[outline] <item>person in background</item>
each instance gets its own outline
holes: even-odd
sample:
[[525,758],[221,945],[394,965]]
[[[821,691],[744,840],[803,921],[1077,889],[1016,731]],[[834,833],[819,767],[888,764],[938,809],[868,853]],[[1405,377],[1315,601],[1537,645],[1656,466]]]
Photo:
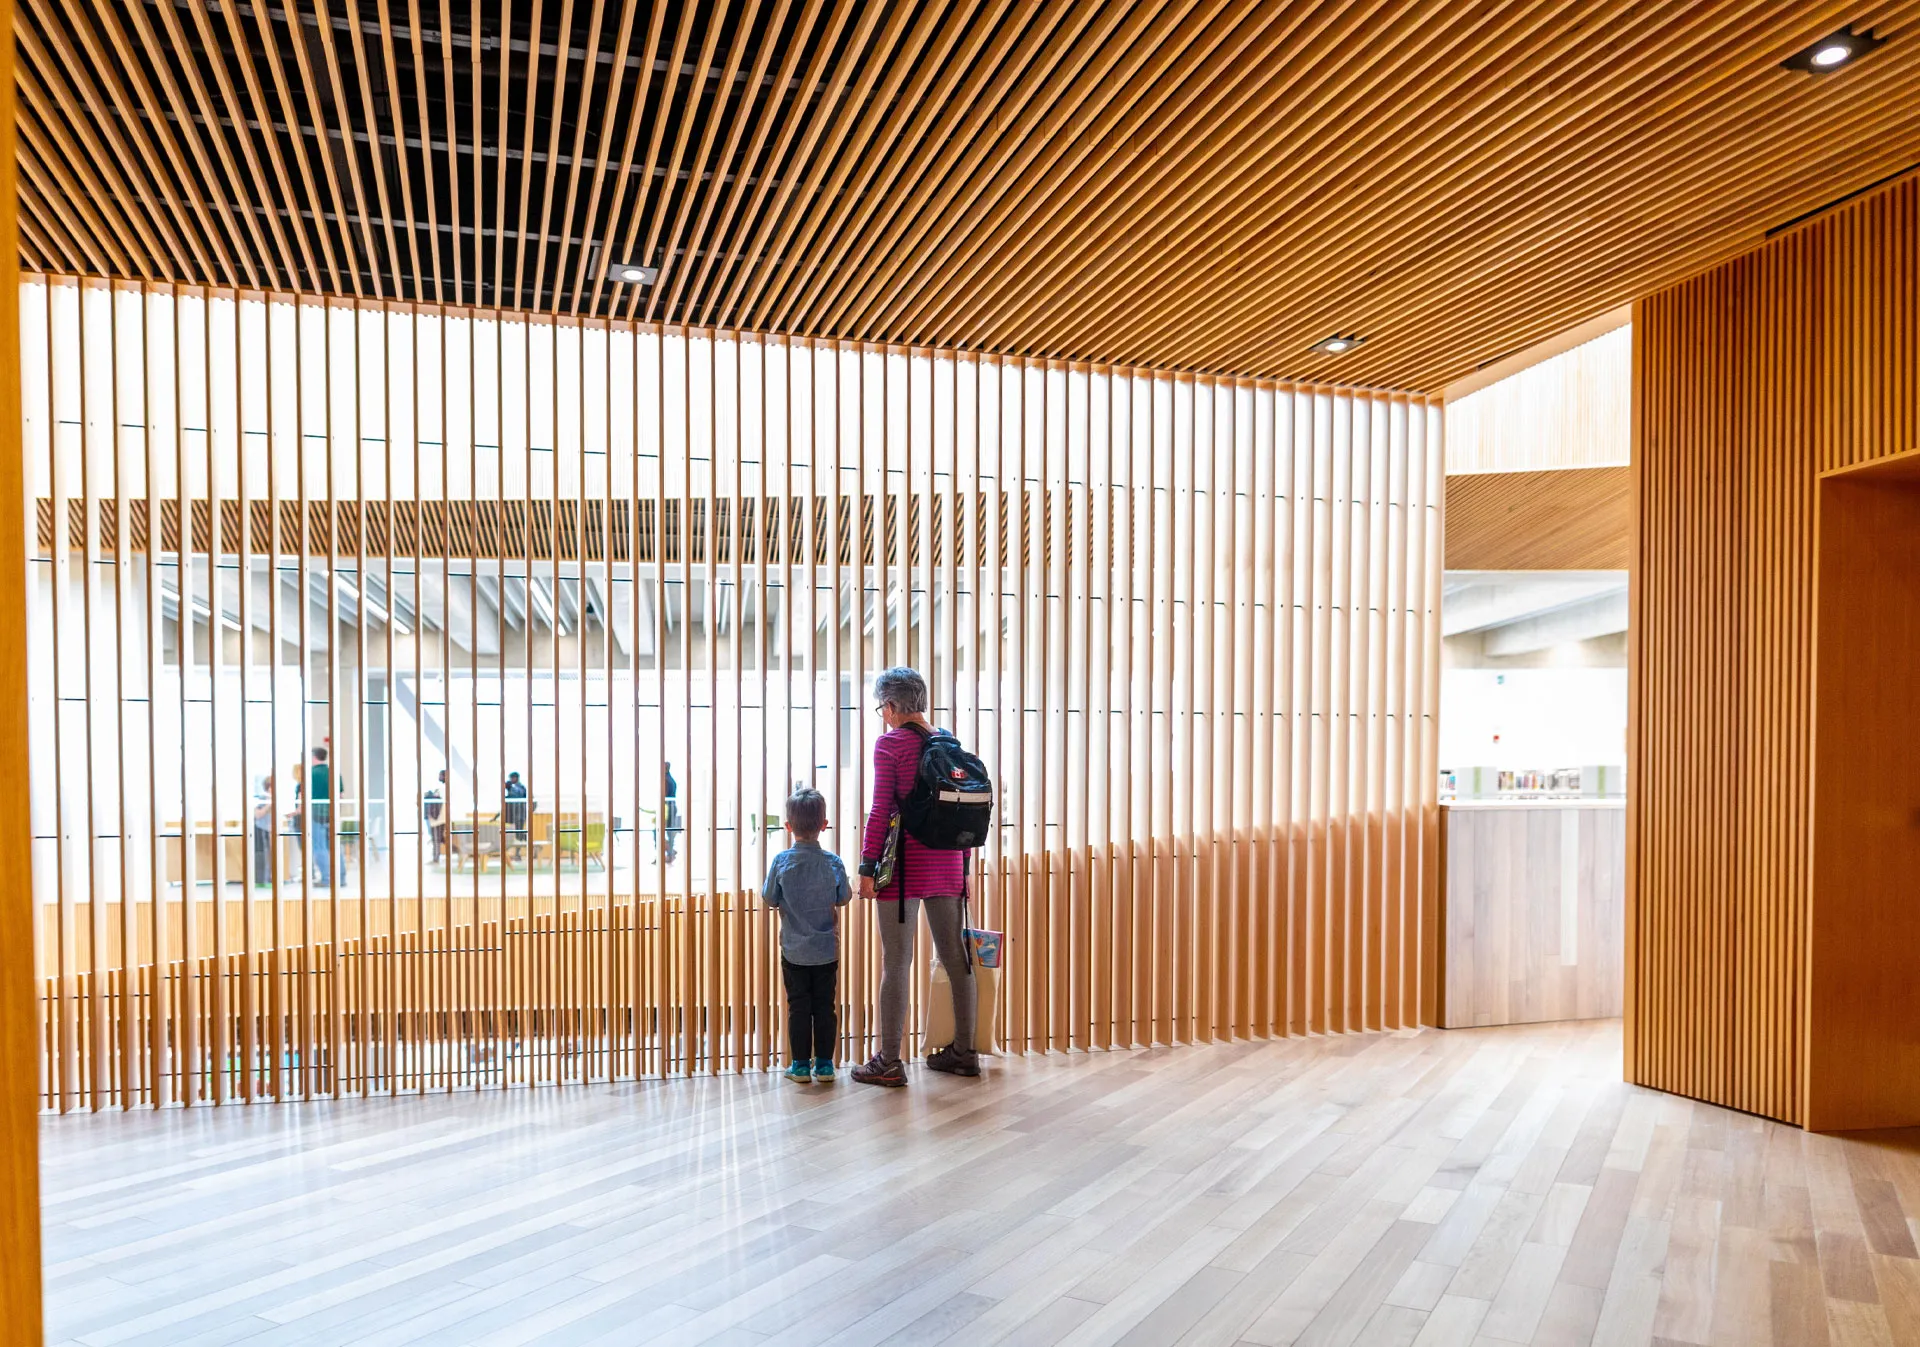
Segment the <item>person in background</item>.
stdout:
[[257,885],[271,885],[273,881],[273,837],[277,824],[274,779],[270,773],[261,779],[260,794],[256,796],[252,817],[253,883]]
[[781,964],[788,1005],[788,1031],[791,1061],[785,1076],[793,1081],[833,1081],[836,1027],[839,907],[851,900],[851,888],[840,857],[819,847],[819,835],[828,825],[825,799],[817,790],[801,787],[785,802],[785,825],[793,844],[772,859],[762,893],[765,903],[781,912]]
[[663,762],[663,822],[664,834],[662,855],[665,863],[673,863],[677,857],[677,850],[682,821],[677,800],[678,783],[672,773],[670,762]]
[[328,886],[332,885],[330,827],[333,790],[333,776],[325,746],[312,750],[313,764],[308,776],[305,807],[310,834],[310,849],[319,883]]
[[289,774],[293,784],[292,808],[287,817],[287,822],[298,857],[296,864],[290,869],[287,878],[289,883],[298,883],[306,861],[304,798],[305,790],[305,774],[302,763],[297,760],[289,767]]
[[503,788],[504,800],[502,814],[502,820],[507,836],[507,844],[510,850],[524,852],[528,844],[528,791],[519,774],[517,771],[509,773]]
[[932,731],[926,716],[928,697],[925,680],[912,668],[893,667],[878,674],[873,693],[886,728],[874,745],[874,794],[863,837],[860,896],[879,900],[878,928],[882,947],[882,975],[879,993],[879,1050],[867,1063],[852,1070],[851,1078],[859,1083],[902,1088],[907,1082],[899,1054],[905,1029],[914,938],[921,912],[925,912],[937,955],[952,986],[955,1035],[953,1043],[930,1054],[925,1061],[931,1070],[971,1077],[981,1074],[974,1043],[977,991],[971,963],[963,951],[962,911],[965,888],[965,852],[929,849],[902,830],[892,883],[879,893],[874,882],[899,805],[914,785],[925,739]]
[[423,801],[423,819],[427,826],[430,849],[429,864],[438,864],[446,850],[447,828],[445,817],[445,794],[447,774],[444,768],[438,772],[437,783],[428,788]]

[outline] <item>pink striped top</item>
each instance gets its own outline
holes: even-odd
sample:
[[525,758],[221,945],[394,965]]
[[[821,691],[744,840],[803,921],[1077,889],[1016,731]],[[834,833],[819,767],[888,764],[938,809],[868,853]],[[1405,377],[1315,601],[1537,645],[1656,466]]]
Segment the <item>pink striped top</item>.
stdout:
[[[924,739],[916,730],[904,727],[884,732],[875,742],[873,802],[863,836],[862,860],[877,861],[882,854],[890,821],[898,805],[913,786]],[[965,852],[929,849],[908,835],[904,838],[905,880],[875,894],[880,901],[963,895]]]

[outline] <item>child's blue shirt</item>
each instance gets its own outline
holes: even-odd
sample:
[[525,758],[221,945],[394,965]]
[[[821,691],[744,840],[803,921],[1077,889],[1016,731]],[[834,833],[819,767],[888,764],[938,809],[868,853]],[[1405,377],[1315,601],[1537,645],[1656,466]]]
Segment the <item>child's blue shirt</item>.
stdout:
[[847,874],[839,857],[813,842],[799,842],[778,854],[770,864],[763,891],[766,903],[781,910],[781,949],[783,957],[793,964],[814,966],[836,962],[839,954],[835,908],[850,901],[851,891]]

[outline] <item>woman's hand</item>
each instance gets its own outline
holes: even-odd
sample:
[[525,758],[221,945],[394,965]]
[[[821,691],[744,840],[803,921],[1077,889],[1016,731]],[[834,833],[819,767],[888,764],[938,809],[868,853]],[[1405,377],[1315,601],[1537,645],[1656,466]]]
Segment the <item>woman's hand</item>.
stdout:
[[858,883],[858,893],[861,898],[869,900],[875,898],[875,885],[873,877],[866,875],[860,875]]

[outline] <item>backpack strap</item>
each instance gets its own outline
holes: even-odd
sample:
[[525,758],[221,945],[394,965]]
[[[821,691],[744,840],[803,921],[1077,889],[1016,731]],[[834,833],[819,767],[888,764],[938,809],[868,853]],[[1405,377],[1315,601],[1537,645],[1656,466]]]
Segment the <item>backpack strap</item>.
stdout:
[[[899,890],[900,896],[897,902],[897,919],[902,924],[906,923],[905,898],[905,883],[907,844],[908,839],[902,822],[895,863],[895,883]],[[923,756],[933,735],[931,728],[918,722],[910,722],[905,726],[921,736],[921,755]]]

